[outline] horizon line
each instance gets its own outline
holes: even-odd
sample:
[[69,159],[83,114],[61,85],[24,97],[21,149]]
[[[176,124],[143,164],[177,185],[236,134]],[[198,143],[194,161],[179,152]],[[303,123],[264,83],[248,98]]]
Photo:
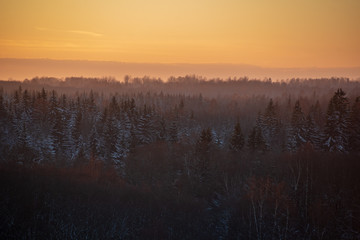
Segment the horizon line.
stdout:
[[192,63],[180,62],[133,62],[129,61],[109,60],[104,60],[82,59],[66,59],[44,58],[20,58],[4,57],[0,57],[0,60],[43,60],[52,61],[85,62],[99,62],[108,63],[131,64],[135,64],[158,65],[213,65],[218,65],[239,66],[243,66],[259,68],[264,69],[355,69],[360,68],[360,65],[356,66],[335,66],[325,67],[313,66],[299,67],[295,66],[289,67],[281,67],[283,66],[274,67],[262,66],[245,63],[237,63],[215,62]]

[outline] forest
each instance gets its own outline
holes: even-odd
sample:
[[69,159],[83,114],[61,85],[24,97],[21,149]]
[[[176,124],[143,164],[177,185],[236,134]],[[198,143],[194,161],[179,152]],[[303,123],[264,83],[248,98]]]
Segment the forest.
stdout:
[[360,82],[345,78],[293,79],[274,81],[269,78],[259,80],[246,78],[209,79],[193,75],[170,77],[166,82],[159,78],[125,76],[122,82],[110,77],[98,78],[72,77],[61,79],[49,77],[37,77],[20,81],[0,81],[0,238],[5,239],[266,239],[360,239]]

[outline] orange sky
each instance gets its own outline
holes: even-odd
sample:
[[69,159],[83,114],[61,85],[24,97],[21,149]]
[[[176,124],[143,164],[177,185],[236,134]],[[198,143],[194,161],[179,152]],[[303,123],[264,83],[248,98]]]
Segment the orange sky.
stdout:
[[0,0],[0,58],[37,58],[99,60],[132,62],[193,63],[241,63],[269,67],[349,67],[360,66],[360,0],[354,0],[222,0],[78,0]]

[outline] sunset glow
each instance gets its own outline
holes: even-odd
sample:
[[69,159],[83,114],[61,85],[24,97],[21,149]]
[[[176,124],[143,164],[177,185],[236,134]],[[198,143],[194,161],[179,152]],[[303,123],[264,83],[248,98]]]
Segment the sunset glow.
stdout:
[[354,67],[360,65],[360,1],[356,0],[301,0],[290,1],[280,0],[271,1],[259,0],[200,0],[196,1],[186,0],[110,0],[106,1],[94,0],[56,0],[52,1],[36,0],[31,1],[23,0],[16,1],[2,0],[0,4],[0,58],[41,58],[160,63],[219,63],[248,64],[266,67]]
[[271,239],[360,239],[360,165],[360,0],[0,0],[0,239],[241,239],[248,240]]

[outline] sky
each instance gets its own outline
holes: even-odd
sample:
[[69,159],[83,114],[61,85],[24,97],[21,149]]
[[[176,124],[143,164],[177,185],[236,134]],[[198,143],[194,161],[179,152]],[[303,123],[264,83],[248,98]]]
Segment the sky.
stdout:
[[272,68],[289,68],[320,67],[324,68],[341,67],[360,67],[360,0],[354,0],[192,0],[40,0],[0,0],[0,58],[36,58],[130,62],[139,63],[217,63],[246,64]]

